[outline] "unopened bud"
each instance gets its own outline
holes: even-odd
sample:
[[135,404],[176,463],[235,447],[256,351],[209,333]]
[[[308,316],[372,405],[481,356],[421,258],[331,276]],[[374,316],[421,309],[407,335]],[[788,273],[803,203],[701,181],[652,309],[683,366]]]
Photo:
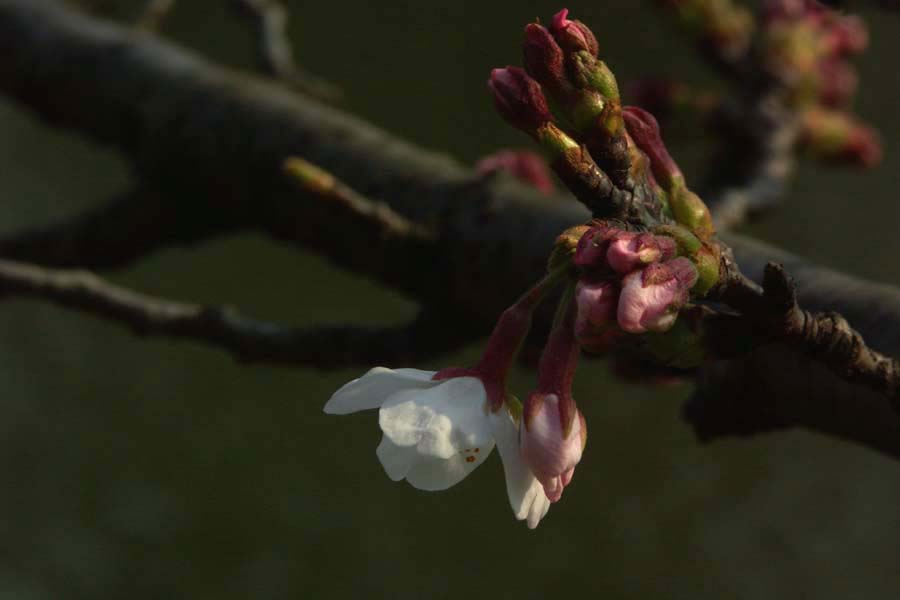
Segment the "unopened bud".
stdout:
[[834,59],[822,62],[819,69],[820,87],[818,96],[821,102],[830,106],[845,106],[853,98],[858,86],[858,79],[855,69],[842,60]]
[[622,115],[627,130],[635,144],[642,151],[646,154],[650,161],[652,171],[657,181],[666,191],[671,191],[675,186],[683,185],[684,179],[682,172],[668,152],[662,140],[658,123],[652,114],[638,107],[627,106],[622,109]]
[[528,73],[555,96],[561,96],[566,94],[566,89],[571,86],[566,79],[563,51],[548,30],[540,24],[532,23],[526,26],[523,47],[523,62]]
[[855,160],[856,163],[865,168],[871,168],[876,166],[881,162],[883,155],[882,147],[877,133],[872,128],[860,125],[851,132],[850,138],[845,150],[845,155],[850,158]]
[[754,31],[755,25],[752,13],[743,6],[732,6],[718,14],[707,23],[707,34],[712,43],[719,47],[723,52],[729,55],[737,55],[745,51],[749,45]]
[[580,146],[577,142],[552,123],[546,123],[536,131],[535,137],[541,145],[551,162],[558,157],[567,153],[580,150]]
[[869,37],[868,30],[863,20],[856,16],[851,15],[838,18],[831,26],[828,36],[828,42],[833,52],[840,54],[858,54],[862,52],[867,48],[869,41]]
[[698,276],[695,285],[691,288],[691,292],[697,296],[703,297],[712,287],[718,283],[720,274],[720,254],[711,247],[705,246],[691,257],[697,270]]
[[532,134],[542,125],[550,122],[552,118],[540,85],[521,68],[512,66],[492,70],[488,84],[496,106],[501,115],[513,126]]
[[577,244],[573,264],[580,267],[597,267],[601,266],[605,263],[607,250],[609,246],[609,240],[605,237],[610,228],[603,226],[592,226],[582,235]]
[[590,229],[588,225],[579,225],[568,229],[559,235],[555,241],[548,263],[548,271],[552,271],[563,266],[568,263],[574,265],[574,257],[577,251],[579,242]]
[[821,109],[810,109],[803,113],[801,120],[801,139],[813,152],[824,159],[851,162],[864,167],[872,167],[880,162],[882,154],[881,146],[876,132],[846,112]]
[[677,246],[678,254],[684,256],[690,256],[697,252],[701,247],[702,243],[696,236],[683,226],[675,224],[666,224],[657,227],[652,231],[659,236],[667,236],[673,238]]
[[826,10],[824,6],[820,4],[815,0],[770,0],[764,4],[763,15],[766,22],[778,20],[796,20],[813,17],[821,17]]
[[592,281],[582,280],[577,285],[575,295],[577,310],[575,325],[575,335],[579,342],[584,339],[590,339],[599,335],[612,324],[616,322],[616,311],[618,302],[619,288],[617,282],[607,281]]
[[655,262],[668,260],[676,255],[676,244],[673,238],[661,236],[655,236],[649,233],[633,234],[621,232],[628,235],[620,235],[610,241],[607,253],[607,260],[610,267],[619,274],[626,274]]
[[578,51],[571,56],[573,77],[577,85],[582,88],[592,89],[601,93],[605,98],[618,101],[620,97],[617,81],[614,75],[604,62],[585,51]]
[[554,15],[550,28],[552,33],[562,48],[569,52],[586,51],[596,57],[599,51],[599,45],[592,31],[582,22],[568,19],[568,9],[564,8]]
[[565,230],[557,237],[554,245],[565,249],[570,255],[575,253],[581,240],[591,228],[589,225],[578,225]]
[[605,123],[611,103],[606,101],[598,92],[591,90],[574,90],[567,100],[568,106],[568,112],[574,127],[579,133],[586,133],[597,128],[607,130]]
[[522,458],[543,486],[547,498],[554,503],[561,498],[564,488],[571,482],[575,468],[581,458],[587,435],[585,419],[577,409],[573,424],[568,427],[562,423],[561,399],[556,394],[544,394],[535,391],[525,403],[523,415],[524,427],[520,429]]
[[625,276],[617,310],[617,319],[620,327],[630,333],[659,332],[668,330],[675,322],[678,312],[689,298],[689,291],[697,281],[698,276],[697,271],[692,262],[686,258],[680,257],[664,263],[654,263],[641,270]]
[[707,240],[715,233],[709,209],[699,197],[684,186],[671,193],[669,200],[671,209],[677,222],[683,225],[689,229],[702,240]]

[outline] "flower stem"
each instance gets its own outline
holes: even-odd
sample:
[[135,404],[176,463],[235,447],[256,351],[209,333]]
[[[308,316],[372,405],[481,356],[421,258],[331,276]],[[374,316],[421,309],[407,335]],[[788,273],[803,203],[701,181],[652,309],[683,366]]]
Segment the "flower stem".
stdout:
[[[502,393],[492,394],[491,405],[492,410],[498,410],[505,399],[505,383],[508,371],[530,329],[534,312],[547,293],[568,277],[571,266],[569,262],[551,270],[516,302],[502,313],[487,343],[481,358],[473,370],[479,374],[484,381],[498,382],[502,387]],[[500,396],[499,400],[495,396]]]
[[574,325],[576,311],[574,283],[569,283],[558,306],[551,331],[540,359],[537,391],[542,395],[553,394],[559,398],[559,408],[561,423],[565,437],[568,437],[577,414],[577,410],[571,390],[579,355],[580,347],[575,338]]

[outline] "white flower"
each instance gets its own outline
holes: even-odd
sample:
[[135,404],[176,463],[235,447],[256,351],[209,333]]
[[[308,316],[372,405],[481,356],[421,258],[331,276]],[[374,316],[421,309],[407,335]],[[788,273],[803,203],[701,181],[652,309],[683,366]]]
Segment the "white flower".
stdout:
[[493,413],[487,409],[487,395],[482,381],[476,377],[458,377],[437,381],[431,380],[436,372],[413,369],[391,369],[376,367],[360,378],[347,383],[334,394],[324,407],[326,414],[346,414],[379,407],[379,424],[384,434],[376,453],[388,476],[395,481],[405,479],[416,488],[431,491],[447,489],[460,481],[486,459],[496,444],[503,463],[509,500],[517,519],[526,520],[529,528],[535,528],[551,505],[541,485],[520,457],[517,425],[506,409]]

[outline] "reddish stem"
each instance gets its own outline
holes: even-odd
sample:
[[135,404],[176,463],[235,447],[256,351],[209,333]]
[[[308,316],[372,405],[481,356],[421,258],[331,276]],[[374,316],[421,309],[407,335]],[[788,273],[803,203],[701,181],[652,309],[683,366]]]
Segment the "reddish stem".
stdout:
[[540,360],[537,392],[534,396],[553,394],[559,398],[559,408],[562,427],[566,438],[578,413],[571,391],[581,346],[576,341],[574,327],[576,308],[575,299],[568,293],[563,300],[565,304],[560,308],[561,314],[555,323],[545,346]]

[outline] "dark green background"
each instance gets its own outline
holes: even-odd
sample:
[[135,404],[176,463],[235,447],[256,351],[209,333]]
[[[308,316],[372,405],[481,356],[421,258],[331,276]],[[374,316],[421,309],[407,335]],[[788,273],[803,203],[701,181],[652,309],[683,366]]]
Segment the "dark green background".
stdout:
[[[699,446],[677,415],[688,386],[653,389],[612,382],[603,363],[586,362],[579,373],[575,393],[589,421],[590,441],[574,482],[537,531],[530,532],[510,514],[496,457],[447,493],[426,493],[387,479],[374,455],[379,433],[374,413],[332,418],[320,410],[332,391],[363,369],[331,372],[238,366],[220,351],[184,343],[138,340],[119,327],[36,302],[7,301],[0,305],[0,597],[26,600],[52,598],[541,598],[570,592],[605,598],[889,598],[900,595],[900,470],[897,463],[860,448],[798,431]],[[301,64],[344,87],[348,108],[426,147],[438,148],[469,162],[497,148],[528,142],[496,117],[484,87],[489,68],[518,61],[522,25],[538,14],[548,19],[556,2],[292,2],[295,47]],[[887,160],[867,175],[803,163],[786,207],[750,231],[819,262],[887,282],[900,283],[897,186],[900,83],[897,76],[900,14],[869,12],[874,44],[861,63],[860,112],[882,129]],[[216,241],[198,249],[163,251],[111,278],[145,292],[204,302],[237,304],[251,314],[297,324],[342,321],[398,323],[413,314],[415,306],[392,293],[258,236]],[[104,147],[52,130],[2,98],[0,109],[0,234],[74,214],[128,185],[127,165]],[[568,3],[575,16],[591,24],[620,80],[663,73],[690,81],[714,81],[683,38],[650,2]],[[224,0],[181,0],[164,33],[227,64],[252,68],[254,39]],[[701,132],[679,124],[672,152],[696,176],[708,147]],[[475,348],[419,367],[464,363],[478,352]],[[110,3],[120,19],[135,15],[136,2]],[[514,383],[520,393],[527,391],[532,375],[520,371]]]

